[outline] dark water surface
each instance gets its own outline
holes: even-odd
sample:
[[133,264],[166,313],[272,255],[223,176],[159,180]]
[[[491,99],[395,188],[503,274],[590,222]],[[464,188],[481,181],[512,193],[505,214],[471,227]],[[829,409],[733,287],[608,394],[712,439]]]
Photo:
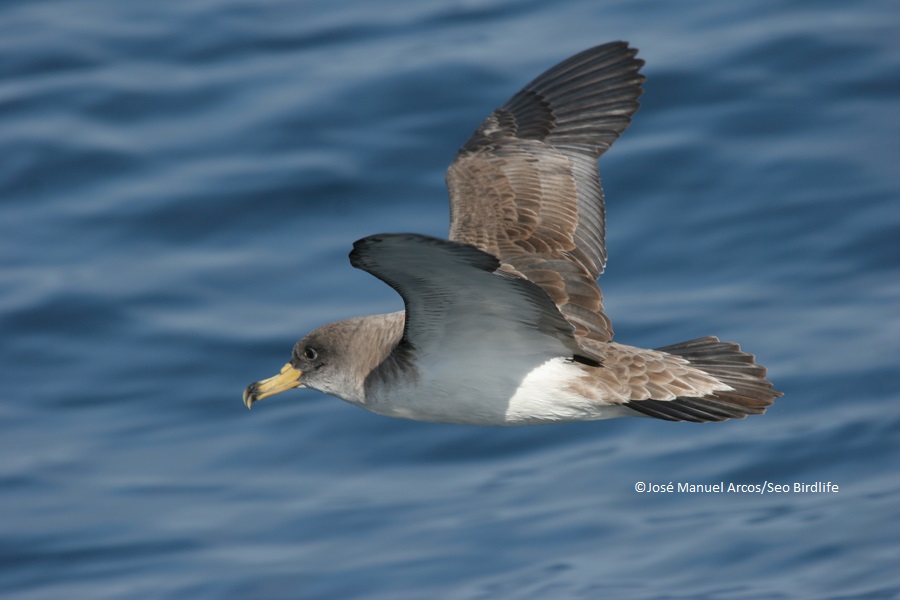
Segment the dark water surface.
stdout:
[[[0,4],[0,313],[4,400],[0,405],[0,596],[11,598],[867,598],[900,598],[900,37],[900,9],[895,1],[627,2],[412,2],[13,0]],[[386,230],[446,235],[445,167],[479,121],[541,70],[577,51],[613,39],[628,39],[647,61],[646,93],[633,126],[601,162],[608,202],[610,264],[602,282],[619,341],[650,348],[708,334],[739,341],[765,364],[784,397],[764,418],[702,426],[637,419],[509,429],[433,425],[382,418],[315,392],[297,391],[267,400],[248,413],[239,400],[244,385],[278,370],[298,336],[329,320],[401,308],[395,293],[345,260],[353,239]],[[635,483],[761,483],[836,482],[835,493],[637,494]]]

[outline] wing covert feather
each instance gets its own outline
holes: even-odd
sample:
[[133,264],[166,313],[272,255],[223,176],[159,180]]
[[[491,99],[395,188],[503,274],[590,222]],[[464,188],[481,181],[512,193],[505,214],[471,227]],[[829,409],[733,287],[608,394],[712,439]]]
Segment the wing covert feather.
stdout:
[[591,48],[553,67],[526,86],[483,122],[457,155],[446,174],[451,204],[450,240],[468,243],[499,258],[503,269],[529,279],[544,289],[574,328],[576,337],[604,341],[612,340],[612,326],[603,311],[601,290],[596,283],[606,264],[604,199],[596,161],[629,125],[632,114],[637,110],[643,76],[637,73],[644,62],[634,57],[637,51],[620,41]]

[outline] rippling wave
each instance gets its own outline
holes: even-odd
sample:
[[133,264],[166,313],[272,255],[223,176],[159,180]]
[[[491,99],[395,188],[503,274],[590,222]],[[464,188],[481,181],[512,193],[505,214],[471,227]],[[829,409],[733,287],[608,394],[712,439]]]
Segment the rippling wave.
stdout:
[[[900,371],[900,214],[897,210],[900,70],[895,7],[889,2],[712,3],[454,2],[161,2],[141,5],[107,0],[5,2],[0,9],[0,316],[6,401],[0,404],[0,593],[15,598],[375,597],[886,598],[900,596],[896,571]],[[708,427],[632,420],[512,429],[471,428],[387,420],[310,391],[280,396],[247,413],[239,400],[242,387],[282,364],[298,336],[323,322],[402,306],[392,290],[346,263],[352,240],[385,230],[446,234],[445,167],[479,121],[542,69],[579,50],[614,38],[640,47],[648,82],[635,123],[600,163],[608,200],[610,264],[601,281],[619,340],[647,348],[709,334],[739,341],[759,358],[785,396],[763,417]],[[635,483],[751,483],[836,482],[838,494],[639,494]]]

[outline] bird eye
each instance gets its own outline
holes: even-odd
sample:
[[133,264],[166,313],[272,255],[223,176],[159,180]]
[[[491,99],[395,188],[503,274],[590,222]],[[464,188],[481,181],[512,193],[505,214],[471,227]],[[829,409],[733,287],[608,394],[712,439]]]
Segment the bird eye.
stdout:
[[309,360],[314,360],[317,358],[318,354],[316,350],[309,347],[305,349],[303,353],[305,358]]

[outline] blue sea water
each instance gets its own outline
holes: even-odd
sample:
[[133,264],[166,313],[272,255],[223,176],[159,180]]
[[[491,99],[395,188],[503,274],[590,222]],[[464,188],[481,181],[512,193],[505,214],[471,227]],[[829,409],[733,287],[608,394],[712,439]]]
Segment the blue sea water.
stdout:
[[[900,598],[900,9],[893,0],[765,2],[426,0],[420,2],[222,1],[8,0],[0,5],[0,380],[0,596],[11,598],[612,598],[675,599]],[[247,413],[239,398],[245,384],[276,372],[302,333],[331,320],[401,308],[396,293],[346,262],[352,240],[386,230],[445,236],[448,217],[443,170],[480,120],[543,69],[584,48],[622,38],[640,48],[648,81],[635,123],[600,162],[607,196],[609,265],[601,280],[618,341],[651,348],[712,333],[754,352],[784,396],[763,418],[698,426],[640,419],[503,429],[438,425],[383,418],[312,391],[296,391],[266,400]],[[637,493],[635,484],[792,484],[833,481],[839,493]]]

